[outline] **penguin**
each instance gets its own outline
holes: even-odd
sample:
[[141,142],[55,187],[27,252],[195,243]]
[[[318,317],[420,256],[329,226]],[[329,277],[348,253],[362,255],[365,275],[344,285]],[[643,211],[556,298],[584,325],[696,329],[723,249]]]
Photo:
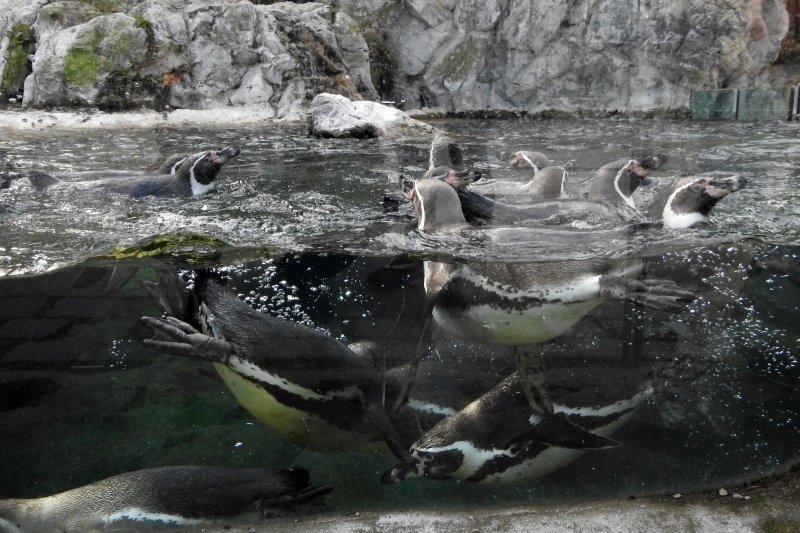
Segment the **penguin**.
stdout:
[[[439,325],[457,336],[492,344],[538,343],[556,337],[571,327],[586,313],[607,298],[628,300],[644,306],[670,311],[680,311],[685,303],[693,299],[693,293],[681,289],[673,282],[665,280],[651,280],[640,282],[634,279],[642,270],[641,261],[599,257],[585,260],[547,263],[466,263],[452,264],[429,261],[425,262],[425,291],[434,302],[433,315]],[[419,231],[436,233],[461,231],[468,228],[458,196],[453,188],[440,181],[422,180],[415,182],[408,193],[415,207]],[[537,230],[522,227],[519,232]],[[508,233],[498,233],[503,239]]]
[[533,176],[528,182],[522,183],[504,180],[493,180],[471,184],[471,188],[475,191],[496,196],[513,196],[526,195],[533,200],[567,198],[566,185],[568,174],[568,168],[561,166],[548,166],[534,172]]
[[259,468],[233,468],[209,466],[167,466],[124,473],[84,486],[46,497],[31,499],[0,499],[0,529],[12,532],[71,532],[124,527],[132,528],[203,525],[225,520],[240,519],[253,520],[271,516],[276,512],[310,504],[319,506],[321,498],[332,491],[331,487],[311,485],[308,471],[300,468],[278,470]]
[[746,186],[747,180],[740,176],[717,177],[711,176],[691,176],[677,179],[669,186],[658,192],[648,208],[648,216],[653,219],[660,219],[663,223],[664,227],[680,229],[695,227],[710,223],[709,214],[718,201],[733,192],[737,191]]
[[[223,150],[200,152],[184,158],[179,162],[171,160],[170,174],[137,174],[110,172],[102,173],[103,178],[93,175],[86,176],[76,181],[68,181],[40,172],[33,172],[28,176],[34,187],[40,190],[58,185],[67,184],[81,187],[100,188],[111,192],[125,194],[137,198],[148,196],[194,196],[207,193],[216,189],[218,179],[217,175],[222,166],[240,153],[240,149],[234,145]],[[170,160],[160,166],[159,172],[164,172]]]
[[524,169],[532,169],[535,175],[542,169],[551,165],[550,159],[543,153],[535,151],[517,151],[512,154],[511,165],[513,168]]
[[[569,436],[573,443],[571,447],[597,447],[601,438],[557,415],[545,385],[544,372],[536,345],[562,334],[606,299],[613,298],[669,312],[680,312],[685,304],[694,299],[694,294],[667,280],[636,280],[644,266],[640,260],[616,260],[605,256],[582,260],[540,263],[497,263],[481,262],[449,263],[428,260],[424,264],[424,286],[431,319],[443,330],[456,337],[488,344],[512,346],[515,350],[522,389],[534,414],[546,421],[551,431]],[[455,233],[468,228],[455,189],[440,181],[419,180],[408,191],[417,214],[419,231],[437,233]],[[508,239],[511,233],[501,232],[498,237]]]
[[[454,142],[448,135],[441,131],[437,130],[434,134],[431,144],[429,155],[429,171],[435,168],[444,166],[459,171],[465,170],[465,166],[462,149],[459,144]],[[430,177],[426,175],[422,178]]]
[[[621,222],[625,220],[619,210],[606,203],[577,200],[553,200],[539,201],[527,204],[511,204],[496,200],[473,190],[465,185],[473,182],[475,178],[474,174],[469,174],[444,167],[438,167],[431,171],[431,177],[449,184],[456,190],[464,216],[468,223],[475,226],[494,225],[510,225],[527,222],[535,222],[549,225],[570,223],[586,219],[606,221]],[[411,186],[411,182],[406,180],[405,185],[401,184],[406,190]]]
[[[567,465],[592,448],[601,449],[616,445],[614,440],[600,441],[597,446],[576,446],[561,428],[549,429],[546,420],[531,412],[518,372],[514,372],[499,384],[454,415],[445,418],[411,445],[412,464],[395,466],[384,473],[381,480],[385,483],[396,483],[409,478],[422,476],[437,480],[456,479],[479,483],[519,483],[542,477]],[[618,375],[611,379],[603,380],[581,368],[579,375],[585,382],[577,385],[571,380],[553,400],[554,417],[569,417],[572,422],[589,431],[588,435],[609,437],[632,417],[642,403],[653,395],[653,388],[649,381],[628,383]],[[609,390],[597,393],[605,384]]]
[[[402,461],[407,461],[408,446],[416,436],[401,437],[390,421],[384,406],[384,396],[394,395],[391,381],[384,392],[384,382],[379,378],[375,362],[368,353],[355,351],[337,340],[303,325],[273,317],[253,309],[211,275],[203,272],[194,281],[193,298],[189,311],[193,325],[174,317],[142,317],[142,322],[156,332],[156,338],[144,340],[145,344],[175,355],[195,358],[211,362],[238,402],[263,423],[272,428],[292,443],[311,449],[323,451],[361,449],[370,450],[387,448]],[[168,300],[170,292],[149,286],[149,290],[161,301]]]
[[604,165],[596,171],[592,179],[588,195],[588,200],[599,201],[605,201],[615,204],[622,204],[635,211],[636,206],[632,198],[632,194],[649,174],[651,170],[659,168],[668,160],[664,154],[656,154],[640,161],[633,159],[620,159]]

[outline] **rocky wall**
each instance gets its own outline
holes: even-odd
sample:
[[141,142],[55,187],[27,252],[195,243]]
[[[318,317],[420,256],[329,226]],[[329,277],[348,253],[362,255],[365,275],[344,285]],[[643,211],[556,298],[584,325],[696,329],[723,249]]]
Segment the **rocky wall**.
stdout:
[[800,69],[795,56],[780,52],[794,45],[786,0],[485,0],[326,0],[315,2],[252,2],[245,0],[195,2],[188,0],[61,0],[0,0],[0,90],[5,98],[31,107],[88,106],[113,110],[142,107],[203,109],[247,105],[281,118],[301,118],[312,97],[325,90],[355,99],[404,101],[407,108],[431,107],[448,112],[508,111],[517,113],[566,112],[657,112],[688,109],[690,90],[800,84]]

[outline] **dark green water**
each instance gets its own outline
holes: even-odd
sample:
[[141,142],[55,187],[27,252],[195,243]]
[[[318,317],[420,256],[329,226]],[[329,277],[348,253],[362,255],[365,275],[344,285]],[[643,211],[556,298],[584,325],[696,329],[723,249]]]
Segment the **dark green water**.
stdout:
[[[668,153],[672,160],[661,176],[714,169],[746,174],[752,185],[724,200],[715,211],[715,227],[688,233],[660,230],[620,243],[609,243],[602,233],[576,243],[549,239],[508,248],[481,249],[471,243],[445,243],[416,234],[408,211],[386,215],[379,205],[384,194],[396,194],[395,176],[417,174],[427,166],[427,140],[384,141],[320,140],[306,138],[301,127],[277,127],[204,131],[70,132],[3,139],[0,144],[19,168],[82,169],[144,167],[168,154],[195,146],[240,144],[243,154],[226,168],[219,193],[204,198],[144,201],[63,193],[41,195],[20,180],[0,192],[3,230],[0,295],[0,497],[33,497],[70,489],[123,471],[168,464],[307,467],[316,481],[334,486],[329,502],[335,510],[462,508],[532,502],[570,501],[716,488],[783,470],[800,458],[799,286],[784,273],[750,271],[752,259],[798,261],[797,128],[791,125],[700,124],[628,120],[599,122],[449,122],[443,125],[460,136],[469,161],[499,178],[512,175],[504,166],[510,151],[539,148],[558,161],[574,161],[577,187],[604,161],[653,150]],[[606,301],[563,336],[544,344],[546,366],[555,373],[565,368],[590,377],[589,392],[601,393],[644,368],[660,376],[657,391],[614,436],[621,446],[589,453],[542,479],[509,486],[418,479],[390,486],[380,484],[380,474],[395,462],[388,454],[360,452],[320,453],[294,446],[258,422],[239,405],[208,364],[161,354],[141,344],[150,334],[138,317],[160,313],[141,284],[156,277],[156,268],[185,271],[198,266],[222,267],[239,293],[258,309],[318,327],[348,342],[364,339],[387,343],[409,358],[422,327],[422,275],[412,268],[402,275],[386,275],[383,267],[401,252],[416,261],[437,253],[463,260],[549,261],[602,255],[647,256],[650,276],[673,279],[699,296],[677,316]],[[428,362],[489,375],[507,370],[508,354],[501,349],[471,345],[438,333]],[[672,373],[660,369],[677,358],[684,364]],[[162,246],[148,246],[160,234],[174,235]]]

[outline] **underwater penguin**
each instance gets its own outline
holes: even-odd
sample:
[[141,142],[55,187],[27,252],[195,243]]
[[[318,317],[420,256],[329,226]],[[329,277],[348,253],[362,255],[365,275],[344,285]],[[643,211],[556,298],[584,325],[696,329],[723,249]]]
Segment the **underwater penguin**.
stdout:
[[[693,299],[693,294],[666,280],[649,280],[641,282],[633,279],[641,271],[641,262],[634,260],[622,260],[601,257],[585,260],[554,263],[476,263],[451,264],[426,261],[426,293],[436,302],[433,311],[436,322],[460,338],[471,338],[489,343],[512,344],[524,341],[541,342],[562,334],[586,313],[607,298],[625,299],[649,307],[671,311],[680,311],[684,303]],[[417,213],[419,230],[427,232],[456,232],[468,227],[455,189],[440,181],[421,180],[415,182],[409,193]]]
[[664,154],[656,154],[640,161],[633,159],[622,159],[611,162],[598,169],[593,176],[587,198],[594,201],[605,201],[617,204],[623,204],[634,210],[637,210],[632,198],[633,192],[640,186],[651,170],[659,168],[668,160]]
[[709,223],[709,213],[717,202],[729,194],[739,190],[747,185],[747,180],[739,176],[717,177],[710,176],[700,177],[693,176],[676,179],[670,186],[660,191],[648,207],[648,214],[650,218],[662,220],[664,226],[670,228],[687,228]]
[[156,332],[157,338],[144,340],[145,344],[175,355],[196,358],[212,362],[225,383],[239,402],[257,418],[295,444],[316,450],[379,449],[385,444],[396,457],[406,461],[411,437],[401,438],[388,418],[383,402],[383,382],[379,379],[375,363],[369,355],[356,352],[337,340],[303,325],[273,317],[255,310],[210,275],[202,273],[195,282],[193,293],[196,300],[193,320],[200,329],[174,317],[143,317],[142,321]]
[[[385,472],[382,478],[383,483],[395,483],[411,477],[423,476],[432,479],[461,479],[473,482],[491,482],[516,483],[538,478],[564,467],[591,448],[599,449],[615,445],[615,441],[601,441],[598,446],[575,446],[569,435],[558,428],[550,429],[540,416],[532,413],[518,373],[514,372],[490,391],[478,398],[456,414],[443,419],[411,446],[412,466],[399,465]],[[608,437],[628,420],[654,391],[648,381],[627,384],[618,376],[600,383],[586,383],[576,387],[573,382],[559,398],[554,398],[554,417],[566,417],[592,435]],[[587,390],[593,391],[604,384],[610,393],[582,397]],[[596,379],[593,374],[579,373],[587,381]]]
[[[234,145],[220,151],[207,151],[196,153],[181,160],[171,174],[122,174],[115,172],[110,172],[111,177],[97,178],[93,176],[73,181],[63,180],[41,172],[30,173],[29,177],[35,188],[40,189],[67,184],[79,187],[101,188],[110,192],[127,194],[133,197],[156,196],[190,196],[204,194],[216,189],[219,172],[222,166],[240,153],[240,149]],[[177,164],[174,160],[170,169]]]
[[[424,285],[431,318],[440,328],[457,337],[485,343],[512,346],[517,354],[517,368],[522,386],[534,414],[549,422],[558,422],[559,431],[571,435],[574,448],[585,442],[587,447],[595,447],[602,439],[592,442],[592,433],[577,427],[568,427],[570,421],[556,415],[544,382],[544,373],[536,345],[564,333],[592,309],[608,298],[630,301],[639,305],[672,312],[681,312],[685,303],[693,300],[694,294],[667,280],[636,280],[643,266],[641,261],[598,257],[584,260],[538,263],[491,263],[487,262],[451,263],[426,261],[424,265]],[[408,192],[418,216],[418,230],[436,233],[461,232],[467,226],[455,189],[440,181],[420,179]],[[511,233],[499,233],[501,238],[510,238]],[[519,228],[520,233],[531,229]]]
[[233,468],[209,466],[168,466],[124,473],[85,486],[42,498],[0,500],[0,530],[12,532],[75,532],[111,528],[135,528],[203,525],[223,520],[240,519],[254,520],[268,517],[277,512],[306,504],[320,505],[319,499],[332,491],[331,487],[311,485],[308,472],[298,468],[279,470],[256,468]]

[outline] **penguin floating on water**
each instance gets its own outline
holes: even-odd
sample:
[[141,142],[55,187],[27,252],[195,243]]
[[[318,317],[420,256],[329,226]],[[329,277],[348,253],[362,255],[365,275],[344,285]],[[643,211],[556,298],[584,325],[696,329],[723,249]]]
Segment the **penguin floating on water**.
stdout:
[[63,179],[39,172],[30,173],[29,178],[35,187],[40,190],[55,186],[70,185],[81,187],[99,188],[116,193],[126,194],[133,197],[156,196],[189,196],[205,194],[216,189],[220,169],[229,161],[240,153],[240,149],[234,145],[220,151],[204,151],[185,157],[175,156],[162,163],[153,174],[124,173],[112,171],[106,172],[92,172],[69,181],[69,174]]
[[747,181],[744,177],[738,176],[717,177],[711,176],[691,176],[677,179],[669,186],[660,191],[648,207],[648,216],[653,219],[660,219],[665,227],[681,229],[708,224],[710,211],[718,202],[730,193],[737,191],[746,186]]
[[331,487],[311,485],[307,470],[297,468],[280,470],[253,468],[232,468],[208,466],[167,466],[124,473],[81,487],[50,496],[32,499],[0,499],[0,530],[19,533],[70,532],[127,527],[131,528],[204,525],[235,519],[250,520],[268,517],[275,513],[309,504],[320,505],[319,500],[331,491]]

